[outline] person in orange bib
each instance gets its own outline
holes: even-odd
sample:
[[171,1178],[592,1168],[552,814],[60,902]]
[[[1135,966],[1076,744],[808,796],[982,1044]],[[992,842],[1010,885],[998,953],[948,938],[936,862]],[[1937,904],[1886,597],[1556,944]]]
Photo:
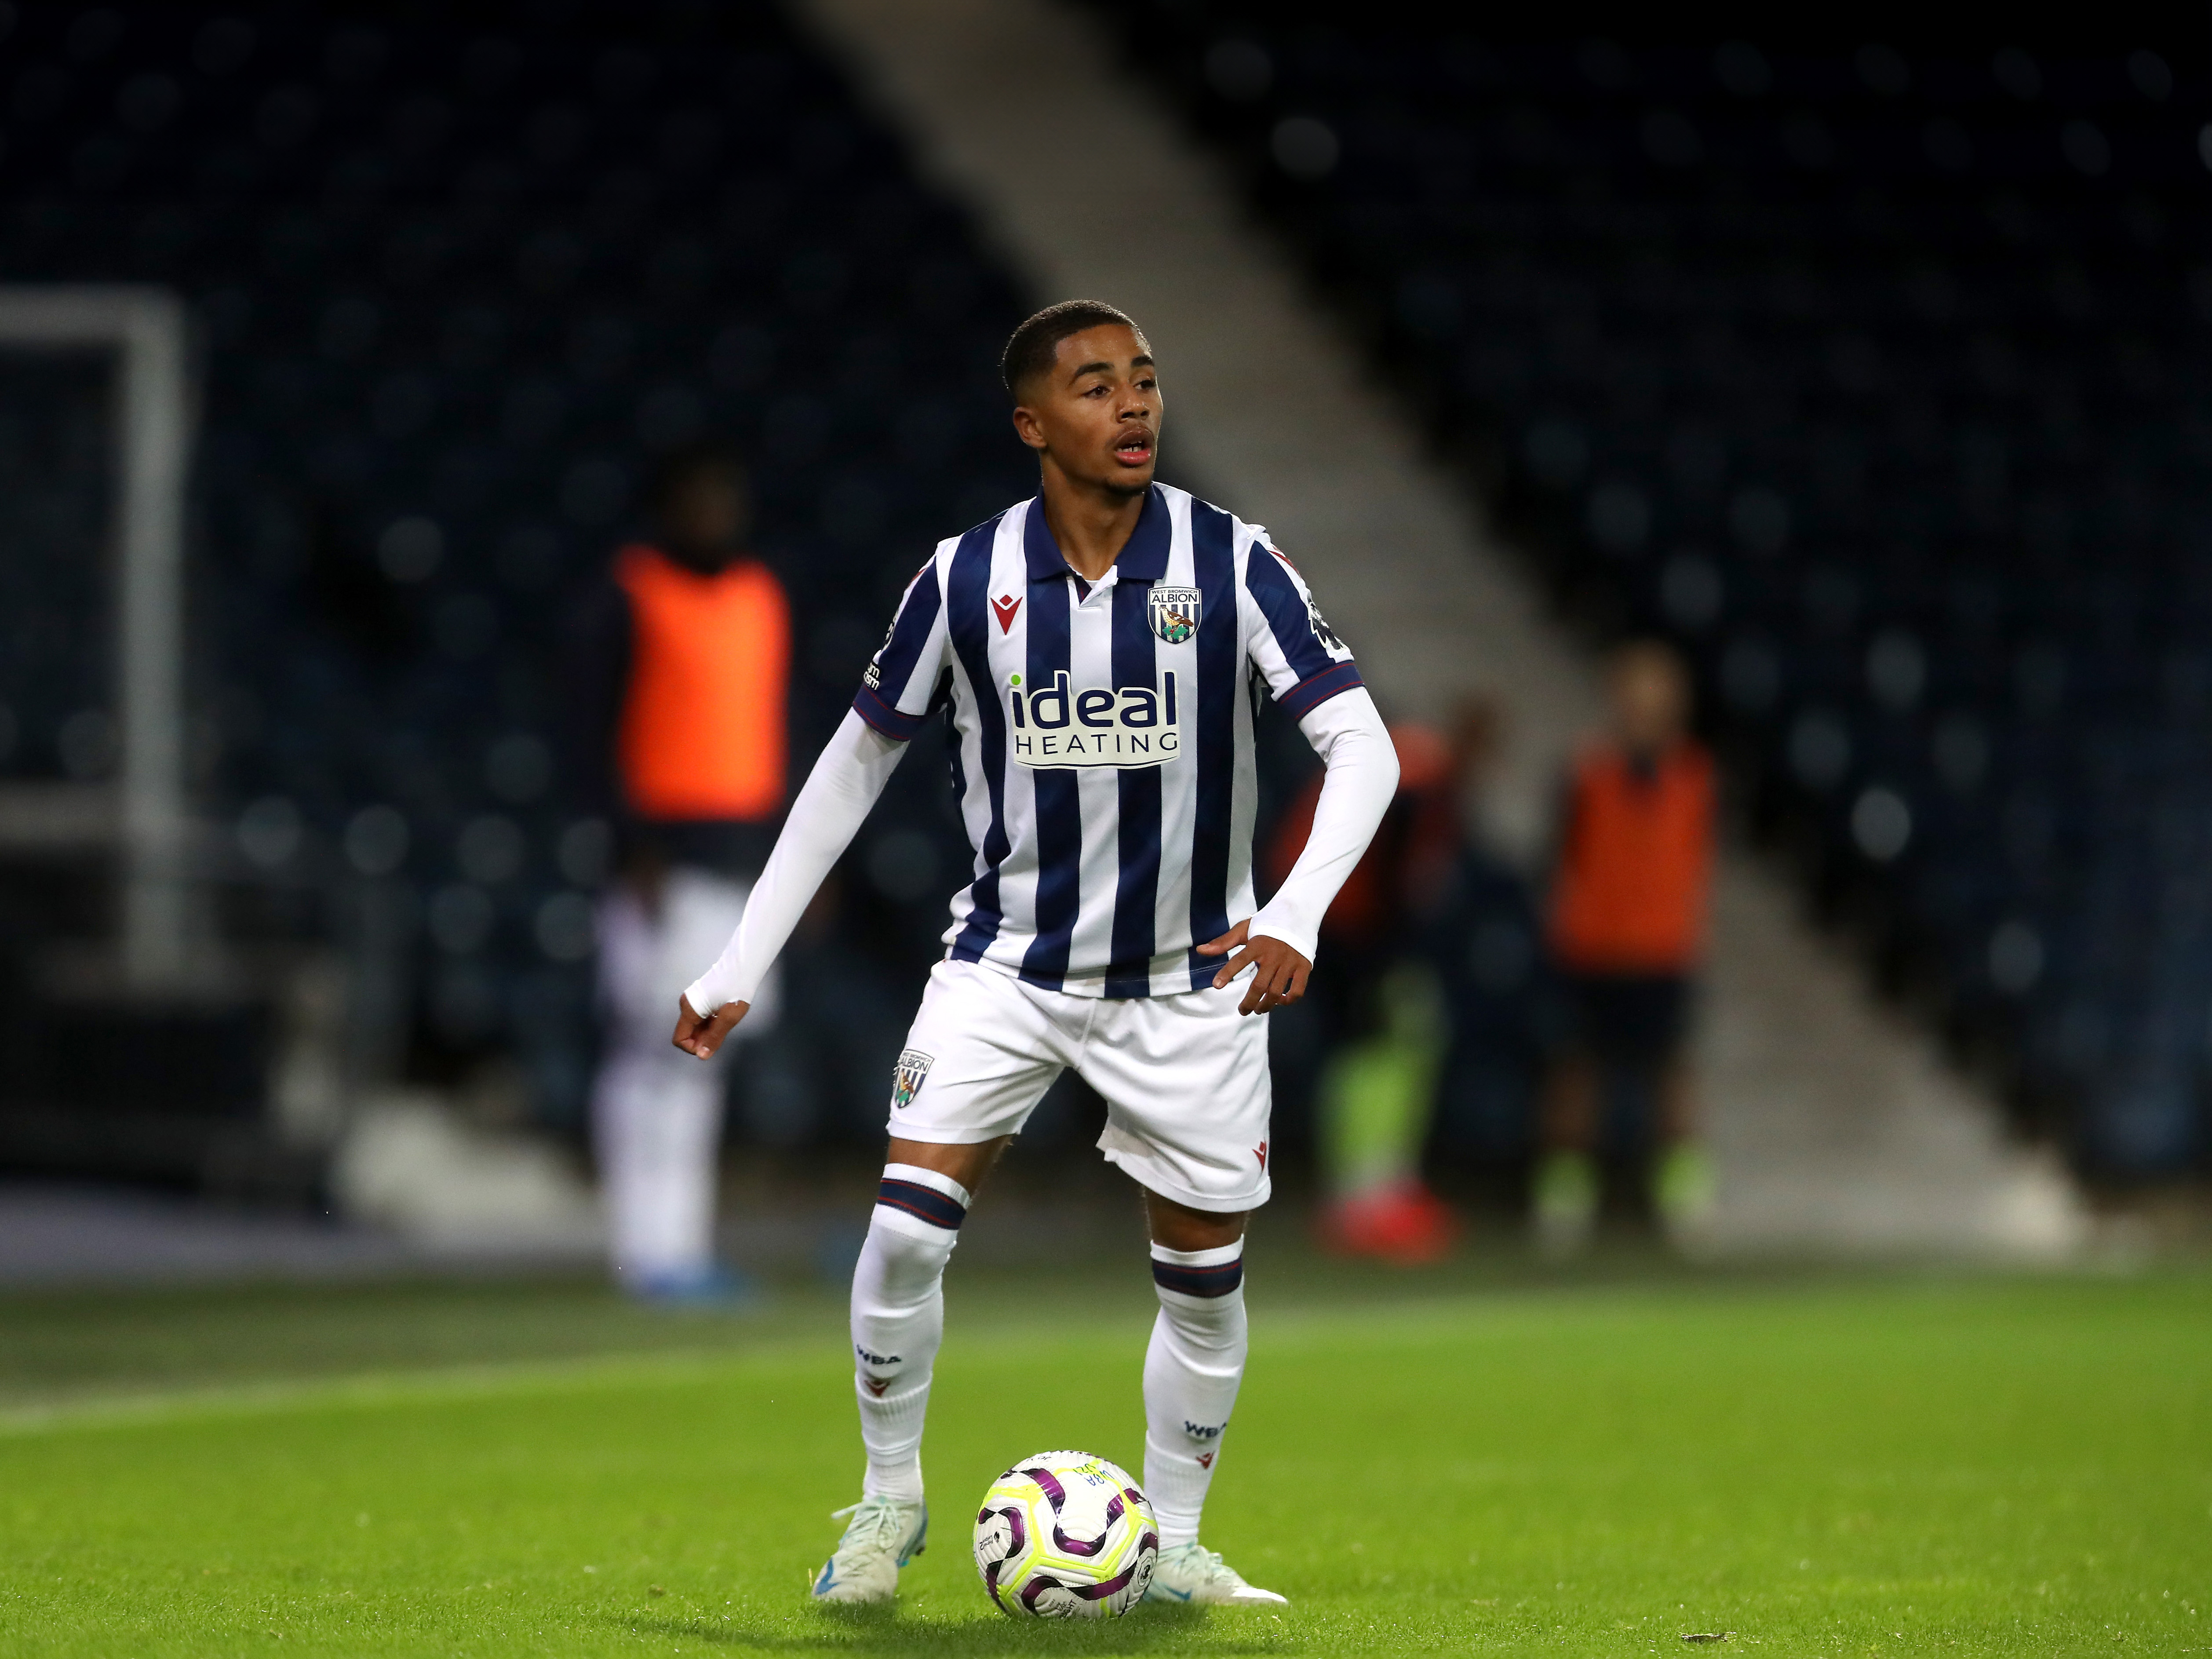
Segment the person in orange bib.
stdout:
[[1697,1142],[1692,1083],[1682,1052],[1693,981],[1702,957],[1716,825],[1716,770],[1711,754],[1689,734],[1691,684],[1679,657],[1662,642],[1637,641],[1615,653],[1609,675],[1611,730],[1581,750],[1570,769],[1550,902],[1547,943],[1567,1013],[1565,1039],[1547,1079],[1533,1210],[1540,1243],[1554,1253],[1571,1252],[1588,1240],[1597,1214],[1600,1187],[1594,1154],[1607,1083],[1622,1079],[1641,1084],[1650,1101],[1656,1146],[1651,1191],[1656,1214],[1672,1240],[1694,1244],[1710,1216],[1714,1187],[1709,1162]]
[[[726,1058],[706,1067],[668,1046],[665,1010],[735,927],[785,808],[790,613],[782,582],[744,550],[750,520],[747,477],[734,454],[707,446],[674,453],[659,469],[648,502],[655,539],[623,546],[582,611],[573,686],[584,707],[584,744],[601,811],[615,827],[621,872],[598,908],[603,1053],[592,1093],[593,1127],[614,1273],[621,1287],[644,1300],[684,1304],[730,1300],[742,1285],[714,1256],[714,1194]],[[766,1030],[757,1005],[746,1036]]]

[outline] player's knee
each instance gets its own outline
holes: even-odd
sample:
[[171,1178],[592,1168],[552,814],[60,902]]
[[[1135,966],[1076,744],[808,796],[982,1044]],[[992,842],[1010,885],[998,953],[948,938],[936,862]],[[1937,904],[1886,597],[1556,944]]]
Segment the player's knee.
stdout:
[[1004,1134],[982,1141],[969,1143],[922,1142],[890,1138],[886,1159],[886,1169],[917,1170],[949,1178],[969,1195],[961,1201],[968,1204],[1014,1137]]
[[1246,1232],[1249,1212],[1222,1212],[1196,1209],[1148,1188],[1145,1194],[1148,1227],[1154,1245],[1176,1251],[1200,1253],[1241,1245]]
[[871,1219],[870,1241],[863,1262],[872,1257],[886,1281],[930,1281],[940,1273],[957,1241],[969,1196],[966,1188],[947,1176],[915,1166],[893,1164],[885,1168]]
[[875,1211],[876,1218],[898,1224],[897,1230],[927,1238],[930,1235],[917,1227],[955,1237],[964,1220],[972,1196],[968,1188],[949,1176],[916,1165],[887,1163],[879,1183]]

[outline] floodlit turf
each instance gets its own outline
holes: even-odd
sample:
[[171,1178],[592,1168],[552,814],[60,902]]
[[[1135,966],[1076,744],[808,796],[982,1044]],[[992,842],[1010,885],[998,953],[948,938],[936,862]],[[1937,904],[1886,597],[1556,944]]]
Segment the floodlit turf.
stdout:
[[[836,1619],[804,1605],[802,1583],[836,1536],[827,1510],[852,1498],[858,1474],[849,1373],[826,1310],[758,1332],[728,1324],[693,1352],[515,1359],[547,1344],[494,1340],[503,1292],[477,1290],[489,1367],[349,1376],[343,1364],[279,1366],[326,1374],[155,1400],[0,1411],[0,1652],[9,1656],[343,1654],[1680,1653],[1689,1632],[1774,1654],[2212,1652],[2212,1280],[2195,1275],[2100,1281],[1747,1284],[1728,1280],[1302,1304],[1262,1275],[1254,1285],[1254,1362],[1209,1515],[1209,1540],[1293,1602],[1281,1615],[1146,1609],[1104,1627],[1014,1625],[987,1605],[965,1552],[971,1506],[994,1473],[1020,1453],[1073,1443],[1139,1467],[1140,1298],[1060,1298],[1046,1285],[958,1285],[927,1450],[939,1530],[890,1617]],[[38,1321],[0,1304],[0,1348]],[[426,1320],[453,1319],[451,1294],[422,1291]]]

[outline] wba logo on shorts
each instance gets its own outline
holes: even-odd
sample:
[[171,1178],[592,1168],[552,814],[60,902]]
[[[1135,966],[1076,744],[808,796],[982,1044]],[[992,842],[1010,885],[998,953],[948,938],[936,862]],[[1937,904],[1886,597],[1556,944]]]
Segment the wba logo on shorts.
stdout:
[[919,1050],[905,1049],[899,1055],[896,1065],[891,1103],[893,1109],[903,1109],[911,1103],[922,1087],[933,1060],[933,1057]]
[[1162,765],[1182,753],[1177,677],[1172,671],[1164,675],[1163,687],[1072,688],[1067,671],[1060,670],[1048,689],[1024,689],[1018,675],[1009,678],[1009,751],[1016,763],[1039,770],[1091,767],[1139,768]]

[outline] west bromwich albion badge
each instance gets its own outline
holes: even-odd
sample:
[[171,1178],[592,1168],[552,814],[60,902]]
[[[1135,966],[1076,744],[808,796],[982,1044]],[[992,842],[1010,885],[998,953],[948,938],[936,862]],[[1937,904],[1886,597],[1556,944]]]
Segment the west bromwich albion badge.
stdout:
[[1199,588],[1156,586],[1150,590],[1147,609],[1151,625],[1157,636],[1165,644],[1178,645],[1191,639],[1200,624],[1203,593]]
[[923,1052],[909,1048],[902,1051],[898,1058],[895,1071],[892,1105],[894,1109],[902,1109],[909,1104],[920,1091],[933,1062],[933,1057]]

